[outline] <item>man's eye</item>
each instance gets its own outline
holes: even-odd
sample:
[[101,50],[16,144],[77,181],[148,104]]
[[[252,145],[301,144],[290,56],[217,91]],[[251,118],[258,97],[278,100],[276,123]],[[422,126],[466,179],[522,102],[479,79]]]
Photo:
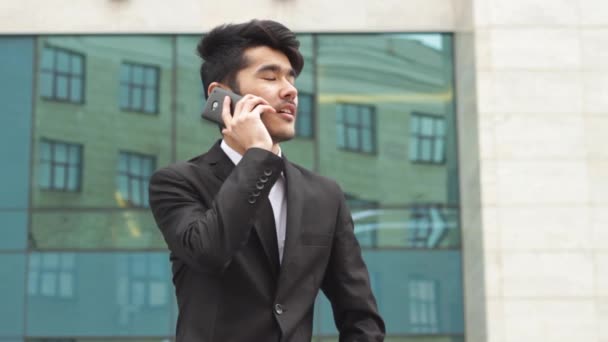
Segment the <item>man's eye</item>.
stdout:
[[273,81],[277,79],[273,77],[272,77],[263,77],[263,79],[269,81]]

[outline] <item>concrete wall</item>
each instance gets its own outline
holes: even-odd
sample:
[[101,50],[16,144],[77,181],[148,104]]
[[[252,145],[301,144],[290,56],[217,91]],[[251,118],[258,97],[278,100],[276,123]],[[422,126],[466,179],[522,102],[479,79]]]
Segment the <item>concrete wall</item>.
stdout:
[[608,341],[608,231],[605,226],[608,221],[608,145],[605,137],[608,132],[608,48],[608,2],[599,0],[495,0],[475,2],[476,67],[478,95],[485,268],[489,342],[536,341]]

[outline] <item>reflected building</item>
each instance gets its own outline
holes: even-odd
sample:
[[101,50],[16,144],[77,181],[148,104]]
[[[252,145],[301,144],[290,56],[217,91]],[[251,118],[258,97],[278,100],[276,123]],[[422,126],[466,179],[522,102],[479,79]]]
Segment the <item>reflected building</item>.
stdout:
[[[20,306],[27,321],[26,337],[55,338],[127,338],[132,342],[141,337],[171,338],[176,312],[165,243],[148,209],[147,184],[154,170],[177,160],[186,160],[206,151],[221,135],[217,126],[199,119],[204,100],[199,74],[200,60],[194,51],[200,36],[82,36],[25,37],[23,48],[12,53],[28,55],[32,62],[30,85],[31,103],[31,121],[28,179],[27,246],[23,247],[28,257],[23,266],[26,303]],[[452,39],[451,34],[308,34],[299,36],[306,66],[297,81],[300,97],[295,140],[281,145],[288,159],[336,180],[345,193],[370,272],[373,286],[392,341],[462,341],[464,333],[461,272],[458,164],[455,132]],[[320,342],[337,340],[330,305],[321,295],[316,306],[315,334]],[[97,307],[96,313],[82,315]]]

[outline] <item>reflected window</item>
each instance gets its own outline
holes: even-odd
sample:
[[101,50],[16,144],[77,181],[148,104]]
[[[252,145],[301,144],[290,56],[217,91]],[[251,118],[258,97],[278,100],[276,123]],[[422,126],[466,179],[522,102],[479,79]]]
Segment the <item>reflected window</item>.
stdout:
[[136,207],[148,207],[148,194],[147,187],[150,177],[156,166],[156,158],[155,156],[123,151],[119,155],[117,183],[120,206],[125,207],[129,206]]
[[134,254],[126,255],[127,262],[122,264],[127,267],[123,269],[123,273],[120,282],[118,298],[121,303],[139,307],[163,307],[169,304],[169,288],[167,285],[167,280],[168,274],[164,260],[165,255],[147,254],[139,254]]
[[439,323],[438,290],[439,284],[436,280],[421,278],[414,278],[408,280],[409,318],[409,324],[412,332],[419,333],[439,333]]
[[40,144],[39,178],[38,182],[40,189],[76,192],[81,190],[82,162],[82,145],[46,139],[43,139]]
[[149,113],[158,113],[159,81],[159,67],[157,66],[134,63],[127,62],[123,62],[120,71],[120,106],[121,110]]
[[314,95],[307,93],[301,93],[301,91],[298,95],[298,106],[296,122],[296,136],[302,138],[314,138],[314,119],[315,121],[314,112]]
[[445,119],[443,116],[423,113],[414,112],[411,117],[410,128],[410,151],[409,149],[410,160],[414,162],[436,164],[445,164]]
[[45,46],[42,51],[40,83],[40,93],[43,98],[56,101],[75,103],[84,103],[84,68],[85,58],[83,54],[57,47]]
[[337,144],[339,148],[350,151],[374,154],[376,153],[375,131],[376,123],[375,107],[369,105],[353,104],[346,104],[342,103],[337,105]]
[[29,262],[28,294],[34,296],[65,298],[73,298],[75,289],[75,253],[34,253],[30,255]]
[[351,208],[355,234],[360,245],[363,247],[373,248],[378,246],[378,231],[379,227],[378,220],[378,202],[369,200],[361,199],[351,194],[344,194],[349,208]]
[[411,212],[406,234],[407,240],[407,244],[412,247],[425,248],[437,248],[447,244],[452,246],[453,242],[448,239],[453,233],[457,233],[458,225],[458,210],[455,208],[449,208],[439,204],[416,204],[411,207]]

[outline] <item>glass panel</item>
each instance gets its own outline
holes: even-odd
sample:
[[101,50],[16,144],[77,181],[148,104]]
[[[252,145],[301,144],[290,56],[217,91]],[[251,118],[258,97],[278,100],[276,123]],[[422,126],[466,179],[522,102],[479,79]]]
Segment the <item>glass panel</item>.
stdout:
[[73,145],[69,145],[69,161],[70,165],[80,165],[81,151],[81,147],[78,145],[71,144]]
[[422,117],[421,120],[421,134],[425,136],[432,136],[433,134],[433,119],[426,117]]
[[147,87],[156,88],[157,73],[156,69],[152,67],[148,67],[145,71],[145,83]]
[[67,169],[65,166],[61,165],[55,165],[54,170],[53,188],[56,189],[64,189],[66,186],[66,173]]
[[53,70],[54,68],[54,49],[48,48],[44,48],[43,51],[41,61],[41,69],[49,70]]
[[70,89],[71,93],[70,95],[70,99],[75,102],[81,102],[82,100],[82,83],[80,78],[72,77],[71,80],[71,85]]
[[56,70],[60,72],[67,73],[70,71],[69,62],[69,56],[67,52],[60,50],[56,50],[57,65],[57,69]]
[[432,140],[430,139],[422,139],[420,140],[421,148],[421,160],[426,161],[430,161],[432,157],[432,149],[431,151]]
[[66,76],[61,75],[57,75],[56,78],[56,97],[60,99],[67,99],[68,97],[68,82],[69,78]]
[[142,203],[142,193],[141,180],[137,178],[135,178],[130,180],[131,191],[129,195],[130,195],[130,201],[135,205],[140,206]]
[[[344,191],[363,200],[378,204],[377,208],[357,208],[352,210],[356,236],[362,243],[374,290],[389,333],[388,341],[462,341],[463,326],[460,249],[460,230],[458,224],[458,194],[453,192],[458,180],[458,169],[453,112],[453,98],[444,95],[453,93],[451,47],[449,35],[435,34],[414,35],[406,34],[330,34],[317,36],[318,95],[319,159],[318,171],[323,175],[335,179]],[[341,135],[336,129],[336,138],[330,137],[339,118],[331,116],[337,114],[345,101],[349,102],[349,114],[352,107],[360,108],[362,125],[371,127],[371,131],[361,130],[361,145],[347,134],[348,143],[367,151],[370,138],[376,147],[375,154],[351,153],[335,147],[332,142]],[[421,119],[413,113],[431,113],[445,118],[444,165],[421,165],[410,160],[434,161],[435,152],[432,148],[436,127],[432,119]],[[323,336],[324,341],[338,340],[329,303],[324,298],[316,309],[315,336]],[[427,282],[414,287],[412,294],[408,292],[410,278]],[[420,131],[429,137],[423,141],[415,138]],[[428,203],[417,203],[422,198]],[[349,116],[349,122],[356,122]]]
[[130,108],[133,109],[138,110],[142,109],[142,98],[143,94],[142,92],[142,88],[137,87],[133,87],[132,89],[131,87],[131,99]]
[[71,59],[71,70],[72,74],[77,75],[83,75],[83,68],[82,57],[81,57],[77,55],[73,55]]
[[142,67],[140,66],[133,66],[132,69],[132,82],[137,85],[143,85],[144,83],[144,78],[143,80],[144,71]]
[[371,130],[369,129],[363,129],[361,133],[362,135],[362,148],[364,152],[372,152],[373,150],[373,146]]
[[44,189],[47,189],[51,187],[51,164],[48,162],[41,162],[39,166],[38,176],[39,180],[39,186]]
[[69,167],[68,170],[68,180],[67,189],[73,191],[78,190],[79,186],[80,173],[80,169],[77,167]]
[[347,130],[347,147],[351,149],[357,149],[361,146],[359,146],[359,142],[358,129],[354,127],[348,127]]
[[[374,292],[385,321],[388,336],[395,336],[411,334],[429,335],[427,334],[458,335],[463,334],[464,330],[461,276],[461,256],[459,251],[409,251],[405,252],[396,250],[376,251],[364,251],[364,257],[374,279]],[[330,306],[325,296],[320,295],[317,301],[315,313],[317,325],[314,333],[324,335],[337,335]]]
[[152,112],[156,112],[156,90],[154,89],[146,89],[145,92],[145,102],[144,111],[154,113]]
[[[62,300],[49,300],[48,296],[40,294],[28,296],[28,330],[26,334],[36,336],[79,336],[84,337],[107,336],[170,336],[174,327],[169,327],[170,309],[170,302],[160,303],[156,300],[154,307],[149,300],[149,285],[161,282],[167,289],[171,287],[167,253],[75,253],[74,271],[45,270],[49,285],[54,277],[55,283],[53,290],[50,285],[46,291]],[[139,277],[128,271],[129,256],[134,255],[144,256],[162,254],[162,278],[151,280],[148,275]],[[125,292],[123,296],[118,296],[122,283],[137,290]]]
[[68,145],[63,143],[55,143],[53,144],[54,148],[54,154],[53,158],[54,162],[59,163],[67,163],[68,161]]
[[129,173],[135,175],[142,175],[142,157],[134,155],[130,155],[129,168]]
[[434,156],[433,160],[438,163],[443,161],[444,149],[444,145],[443,147],[444,142],[444,138],[437,138],[435,139],[434,152]]
[[25,278],[25,263],[26,255],[22,253],[0,253],[0,278],[2,282],[0,294],[0,323],[0,336],[19,336],[23,335],[24,325],[23,318],[24,320]]

